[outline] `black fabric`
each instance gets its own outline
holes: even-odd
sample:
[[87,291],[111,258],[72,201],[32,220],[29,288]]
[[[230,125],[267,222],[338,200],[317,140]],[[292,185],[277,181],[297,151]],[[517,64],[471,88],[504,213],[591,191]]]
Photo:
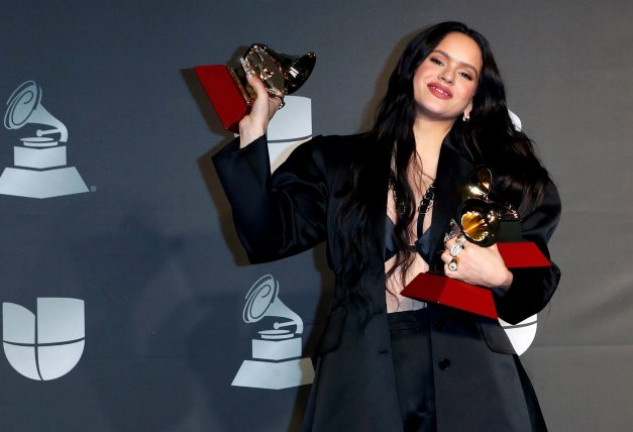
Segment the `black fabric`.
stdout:
[[[362,180],[367,199],[366,216],[372,235],[362,244],[367,265],[357,285],[349,286],[342,274],[335,272],[336,282],[331,314],[316,352],[316,373],[304,421],[304,431],[321,432],[340,431],[403,432],[403,425],[385,299],[385,275],[384,268],[387,203],[390,156],[366,135],[318,137],[302,145],[271,175],[265,136],[240,151],[237,141],[232,143],[213,157],[216,169],[232,208],[236,229],[252,262],[275,260],[308,249],[325,240],[331,269],[344,269],[348,259],[341,247],[344,227],[338,224],[337,212],[348,189],[352,160],[364,160],[366,173]],[[430,304],[426,312],[433,324],[429,329],[437,432],[472,431],[533,431],[530,407],[539,403],[526,392],[527,383],[519,373],[511,343],[497,321]],[[474,165],[445,140],[439,156],[430,238],[430,268],[442,273],[443,237],[460,201],[459,189]],[[512,323],[529,317],[544,307],[555,291],[560,275],[557,266],[538,269],[522,269],[515,273],[512,285],[504,295],[494,295],[501,318]],[[546,244],[558,221],[560,206],[555,186],[547,187],[545,203],[523,219],[524,236],[535,243],[548,255]],[[363,293],[363,298],[347,295],[352,289]],[[350,215],[350,223],[354,223],[356,215]]]
[[[435,186],[431,184],[425,193],[418,207],[418,215],[416,227],[417,239],[413,245],[410,245],[411,251],[417,251],[427,264],[430,260],[430,228],[423,232],[423,227],[426,215],[431,208],[433,203]],[[385,262],[397,254],[396,237],[394,232],[395,226],[394,222],[387,215],[387,221],[385,237]],[[399,204],[396,197],[394,196],[396,203],[396,211],[398,212]]]
[[532,429],[535,432],[547,432],[547,429],[543,415],[537,400],[536,394],[527,374],[520,361],[517,355],[515,357],[515,361],[517,369],[524,391],[526,398],[527,407],[530,414]]
[[430,320],[427,312],[424,308],[416,311],[407,311],[388,314],[389,329],[391,337],[392,351],[399,400],[405,432],[436,432],[433,378],[433,369],[431,359]]
[[[395,226],[393,222],[389,216],[386,216],[385,245],[385,262],[397,254],[398,250],[396,243],[396,238],[394,230]],[[428,263],[430,259],[430,229],[427,229],[416,241],[412,246],[417,253]]]
[[393,257],[398,253],[398,249],[396,243],[396,237],[394,231],[395,225],[389,216],[386,216],[385,244],[385,262]]
[[431,252],[430,248],[431,228],[429,228],[421,235],[415,243],[415,248],[417,252],[424,260],[424,261],[428,263],[430,259],[430,252]]

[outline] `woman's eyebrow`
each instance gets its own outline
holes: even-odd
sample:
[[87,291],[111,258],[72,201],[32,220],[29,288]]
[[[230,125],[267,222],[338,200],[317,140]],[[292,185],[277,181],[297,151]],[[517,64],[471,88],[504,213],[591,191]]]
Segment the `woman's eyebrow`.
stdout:
[[444,51],[440,50],[435,50],[432,52],[437,53],[439,53],[457,63],[463,66],[471,69],[477,74],[478,74],[478,70],[474,66],[467,62],[462,61],[450,55]]

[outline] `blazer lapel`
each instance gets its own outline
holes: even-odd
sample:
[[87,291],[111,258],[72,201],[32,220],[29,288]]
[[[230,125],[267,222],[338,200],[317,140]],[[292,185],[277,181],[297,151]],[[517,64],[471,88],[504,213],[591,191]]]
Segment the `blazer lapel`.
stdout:
[[455,217],[455,213],[460,201],[460,190],[466,177],[473,169],[473,164],[454,148],[447,136],[443,143],[439,158],[435,184],[435,194],[432,217],[432,230],[430,234],[430,250],[435,252],[430,257],[430,267],[434,272],[441,271],[443,265],[440,256],[444,248],[443,243],[444,235],[448,232],[450,220]]

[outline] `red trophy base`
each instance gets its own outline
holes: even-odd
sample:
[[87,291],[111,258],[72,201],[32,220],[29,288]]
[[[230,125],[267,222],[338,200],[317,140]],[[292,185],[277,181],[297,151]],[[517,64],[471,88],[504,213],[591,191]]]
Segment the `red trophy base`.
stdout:
[[507,268],[546,267],[551,266],[551,262],[546,258],[534,242],[498,242],[497,245],[501,256]]
[[[426,273],[421,273],[400,292],[405,296],[414,298],[429,302],[437,303],[494,319],[498,319],[498,316],[491,290],[442,276]],[[546,258],[533,242],[501,242],[497,244],[504,262],[508,268],[545,267],[551,265],[550,261]]]
[[416,298],[424,301],[437,303],[487,317],[497,319],[498,317],[492,294],[490,290],[442,276],[426,273],[420,273],[403,290],[400,294],[410,297]]
[[224,65],[209,65],[205,66],[196,66],[194,69],[206,93],[214,107],[219,118],[224,128],[237,134],[239,130],[239,121],[248,113],[250,108],[245,100],[228,67]]

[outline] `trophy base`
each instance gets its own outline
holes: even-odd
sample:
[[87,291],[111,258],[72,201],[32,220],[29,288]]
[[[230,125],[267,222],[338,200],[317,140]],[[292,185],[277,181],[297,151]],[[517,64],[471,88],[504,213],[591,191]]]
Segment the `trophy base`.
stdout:
[[401,294],[406,296],[463,310],[475,314],[495,319],[499,318],[498,316],[492,295],[490,290],[445,277],[427,273],[420,273],[402,290]]
[[547,257],[542,253],[535,243],[531,242],[520,241],[518,242],[501,242],[497,243],[500,254],[507,268],[546,267],[551,266],[551,263]]
[[[429,302],[433,302],[491,318],[497,319],[498,315],[492,294],[490,290],[443,276],[426,273],[420,273],[404,289],[401,293],[406,296]],[[551,263],[533,242],[523,242],[496,242],[500,254],[507,268],[548,267]]]
[[0,194],[40,199],[82,193],[88,192],[88,188],[75,167],[66,167],[41,171],[35,170],[6,167],[0,177]]
[[224,128],[232,132],[237,133],[239,129],[239,121],[248,113],[250,108],[234,79],[228,67],[224,65],[209,65],[205,66],[195,66],[194,70],[213,106]]
[[248,360],[244,360],[231,385],[233,386],[277,390],[311,384],[314,379],[314,369],[310,358],[302,358],[278,362]]

